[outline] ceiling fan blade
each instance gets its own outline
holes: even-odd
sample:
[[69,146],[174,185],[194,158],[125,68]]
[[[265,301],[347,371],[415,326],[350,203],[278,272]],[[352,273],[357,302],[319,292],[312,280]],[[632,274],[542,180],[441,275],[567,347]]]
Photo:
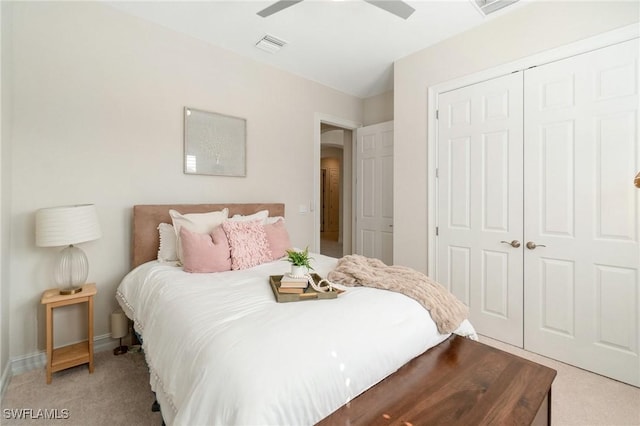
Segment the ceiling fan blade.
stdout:
[[282,10],[294,5],[302,1],[303,0],[280,0],[260,11],[256,13],[262,17],[267,17]]
[[401,0],[365,0],[366,2],[378,7],[399,17],[406,20],[415,10],[415,9],[403,1]]

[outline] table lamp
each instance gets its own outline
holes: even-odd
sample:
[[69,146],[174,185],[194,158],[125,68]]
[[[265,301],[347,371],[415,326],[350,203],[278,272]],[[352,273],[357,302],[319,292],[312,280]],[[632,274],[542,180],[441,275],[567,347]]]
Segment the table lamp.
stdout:
[[73,244],[95,240],[102,237],[95,206],[91,204],[54,207],[41,209],[36,212],[36,246],[45,247],[68,246],[59,253],[54,270],[54,279],[60,290],[60,294],[74,294],[82,290],[82,285],[86,283],[88,272],[88,261],[84,252]]
[[128,320],[124,312],[120,311],[116,311],[111,314],[111,338],[119,338],[119,346],[113,350],[114,355],[120,355],[125,353],[128,351],[128,347],[126,345],[122,345],[122,338],[128,335]]

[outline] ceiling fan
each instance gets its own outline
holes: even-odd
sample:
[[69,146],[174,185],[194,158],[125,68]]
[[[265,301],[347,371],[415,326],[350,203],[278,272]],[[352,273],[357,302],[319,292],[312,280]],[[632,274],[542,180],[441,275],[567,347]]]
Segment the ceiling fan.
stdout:
[[[406,20],[415,10],[414,8],[410,6],[402,0],[364,0],[364,1],[378,7],[399,17]],[[256,13],[262,17],[267,17],[282,10],[301,2],[303,0],[280,0]]]

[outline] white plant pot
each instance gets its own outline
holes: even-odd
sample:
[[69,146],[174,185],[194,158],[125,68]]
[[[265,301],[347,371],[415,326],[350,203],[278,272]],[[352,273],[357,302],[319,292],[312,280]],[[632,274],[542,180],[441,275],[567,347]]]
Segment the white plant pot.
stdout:
[[305,266],[301,266],[291,265],[291,276],[296,277],[300,277],[304,276],[307,272],[307,268]]

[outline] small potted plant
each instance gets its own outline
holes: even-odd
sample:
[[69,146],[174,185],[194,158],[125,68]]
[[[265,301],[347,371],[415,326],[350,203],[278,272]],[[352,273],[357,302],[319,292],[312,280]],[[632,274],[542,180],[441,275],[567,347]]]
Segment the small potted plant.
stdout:
[[308,247],[301,251],[297,251],[290,249],[286,250],[287,256],[287,260],[292,264],[291,269],[291,275],[295,277],[301,277],[305,275],[309,270],[313,270],[309,262],[313,259],[309,256]]

